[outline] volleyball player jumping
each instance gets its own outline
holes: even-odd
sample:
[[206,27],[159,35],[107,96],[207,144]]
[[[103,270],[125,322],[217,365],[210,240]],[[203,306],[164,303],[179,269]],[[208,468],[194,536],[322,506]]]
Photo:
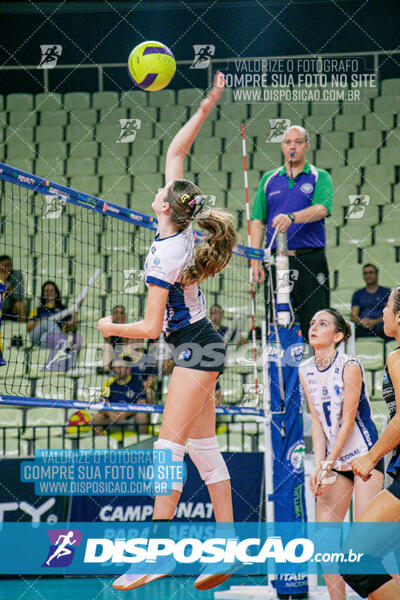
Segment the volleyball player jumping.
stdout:
[[[359,516],[373,497],[381,490],[383,481],[383,459],[374,463],[371,477],[364,481],[358,474],[354,475],[350,463],[355,457],[365,455],[378,438],[377,430],[373,420],[362,366],[354,357],[337,351],[336,347],[350,336],[350,328],[340,313],[332,309],[317,311],[310,323],[309,340],[316,354],[302,362],[299,368],[299,375],[307,400],[312,419],[312,434],[315,468],[310,479],[310,486],[313,493],[317,498],[316,517],[317,522],[342,522],[350,505],[354,488],[355,494],[355,517]],[[332,574],[324,576],[331,600],[346,600],[345,583],[340,575]]]
[[[158,190],[152,205],[158,220],[158,232],[151,246],[145,265],[145,280],[148,287],[148,298],[144,320],[128,324],[114,324],[111,317],[100,319],[97,326],[104,336],[120,336],[128,338],[157,338],[163,329],[167,335],[167,343],[178,349],[174,356],[174,367],[164,410],[159,438],[154,447],[158,449],[170,449],[174,460],[183,461],[186,443],[189,438],[189,454],[208,488],[217,522],[233,522],[232,498],[229,473],[218,447],[215,428],[215,389],[217,378],[223,371],[225,348],[223,340],[206,317],[206,305],[198,284],[227,267],[236,243],[236,235],[231,215],[213,209],[198,217],[198,225],[206,231],[205,240],[195,250],[191,224],[194,217],[202,210],[204,201],[198,187],[183,177],[183,161],[201,126],[219,98],[225,85],[223,75],[218,73],[212,90],[196,112],[177,134],[169,146],[166,159],[165,187]],[[155,497],[153,521],[168,521],[172,519],[182,492],[182,484],[174,483],[171,495]],[[114,581],[113,588],[120,590],[134,589],[169,574],[152,573],[147,575],[126,573]],[[196,589],[210,589],[228,579],[228,574],[202,574],[195,581]]]

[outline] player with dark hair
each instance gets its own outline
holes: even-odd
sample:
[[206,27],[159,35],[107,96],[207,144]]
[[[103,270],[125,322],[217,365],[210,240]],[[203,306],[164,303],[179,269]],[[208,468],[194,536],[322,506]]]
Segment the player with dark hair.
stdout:
[[[217,378],[224,369],[225,343],[206,316],[205,299],[199,287],[200,283],[217,274],[228,265],[236,242],[236,233],[230,215],[215,209],[204,210],[204,200],[198,187],[182,177],[184,159],[204,121],[221,95],[224,85],[223,75],[217,73],[213,89],[197,111],[175,136],[168,149],[166,161],[166,185],[158,190],[152,205],[158,221],[158,232],[151,246],[145,265],[145,280],[148,287],[148,298],[145,316],[142,321],[126,324],[114,324],[111,317],[100,319],[98,326],[103,335],[156,339],[163,329],[167,335],[167,342],[173,350],[175,367],[173,371],[163,415],[159,438],[154,447],[158,449],[170,449],[175,461],[183,461],[186,443],[189,438],[189,454],[209,490],[216,521],[233,522],[233,512],[229,472],[218,446],[215,428],[215,389]],[[182,492],[182,483],[175,482],[170,496],[156,496],[153,517],[155,522],[172,520]],[[169,574],[167,566],[163,573],[138,574],[128,573],[118,578],[113,585],[116,589],[124,590],[133,589]],[[196,589],[208,589],[222,583],[229,574],[202,574],[195,582]],[[206,231],[203,241],[194,248],[192,221],[196,217],[199,226]]]
[[[390,522],[397,523],[400,519],[400,285],[391,292],[387,305],[383,310],[384,331],[386,335],[395,338],[399,346],[388,355],[382,387],[382,394],[388,408],[390,418],[390,422],[378,440],[367,453],[351,462],[352,469],[356,476],[367,482],[383,457],[393,450],[393,454],[386,472],[393,478],[393,482],[372,499],[363,512],[356,518],[357,522]],[[361,597],[373,600],[398,600],[400,596],[400,586],[389,573],[383,574],[344,574],[343,578]],[[378,556],[381,548],[375,549]],[[373,544],[378,542],[370,540]]]
[[[364,481],[353,473],[350,462],[354,457],[364,455],[378,438],[377,430],[373,420],[363,368],[359,361],[337,349],[339,344],[347,340],[351,333],[350,327],[341,314],[331,308],[317,312],[311,320],[309,332],[309,341],[316,354],[302,362],[299,368],[300,381],[303,387],[312,418],[312,434],[315,468],[310,478],[310,488],[317,499],[316,518],[317,522],[342,522],[350,505],[353,493],[355,490],[355,514],[359,516],[369,502],[382,488],[384,466],[382,461],[376,463],[372,476],[368,481]],[[330,573],[325,578],[331,600],[346,600],[345,583],[340,575]]]

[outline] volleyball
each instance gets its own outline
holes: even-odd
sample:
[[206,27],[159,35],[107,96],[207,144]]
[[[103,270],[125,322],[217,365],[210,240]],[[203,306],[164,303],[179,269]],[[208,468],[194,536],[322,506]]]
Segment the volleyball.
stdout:
[[141,43],[135,47],[129,55],[128,64],[128,72],[133,82],[140,88],[147,91],[158,91],[166,87],[172,79],[176,70],[176,62],[174,56],[168,47],[161,43],[156,41],[147,41]]

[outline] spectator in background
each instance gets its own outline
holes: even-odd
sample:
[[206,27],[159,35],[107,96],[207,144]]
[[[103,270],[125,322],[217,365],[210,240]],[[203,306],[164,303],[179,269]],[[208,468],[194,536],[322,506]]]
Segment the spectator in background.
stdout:
[[351,319],[355,324],[355,337],[368,337],[377,336],[387,341],[391,339],[385,335],[383,327],[383,310],[388,301],[391,291],[389,288],[379,286],[378,281],[379,270],[375,265],[367,263],[363,266],[362,270],[364,279],[366,286],[354,292],[352,299],[351,315]]
[[59,287],[52,281],[46,281],[41,287],[40,305],[31,312],[28,318],[27,327],[33,345],[39,345],[44,348],[49,347],[49,334],[65,334],[76,331],[77,322],[77,318],[76,314],[66,316],[57,321],[51,318],[66,308],[61,301]]
[[[119,354],[128,349],[125,347],[133,342],[132,340],[118,336],[110,336],[105,339],[103,350],[103,368],[105,373],[109,372],[113,358],[115,353]],[[114,323],[125,324],[127,321],[126,308],[122,305],[116,305],[112,310],[112,318]]]
[[[145,389],[143,385],[142,378],[132,373],[133,360],[131,356],[123,355],[113,359],[112,368],[115,376],[106,381],[102,388],[101,397],[111,403],[124,404],[144,404],[148,401]],[[101,426],[124,423],[128,418],[134,417],[134,423],[140,425],[139,432],[143,433],[147,433],[150,422],[150,417],[149,413],[145,413],[110,411],[105,410],[95,413],[92,418],[92,423],[96,428],[96,434],[101,434],[105,429]]]
[[223,338],[228,331],[228,327],[221,325],[221,322],[224,316],[224,311],[222,307],[218,304],[213,304],[210,309],[210,319],[215,328],[220,334]]
[[0,280],[8,286],[3,300],[2,311],[2,316],[3,320],[16,320],[20,322],[26,322],[26,305],[24,301],[25,292],[24,287],[24,281],[22,272],[18,270],[14,270],[11,257],[7,255],[2,255],[0,258]]

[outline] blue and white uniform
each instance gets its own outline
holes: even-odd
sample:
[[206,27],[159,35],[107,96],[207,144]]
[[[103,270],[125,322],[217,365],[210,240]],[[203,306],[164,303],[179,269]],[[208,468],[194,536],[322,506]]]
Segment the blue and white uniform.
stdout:
[[363,367],[358,360],[344,353],[337,353],[335,358],[328,368],[318,371],[314,355],[301,363],[299,369],[323,428],[327,442],[326,457],[331,452],[342,424],[344,393],[343,371],[346,364],[351,361],[360,365],[362,373],[362,383],[359,404],[353,429],[338,458],[335,465],[336,470],[349,470],[348,463],[355,458],[366,454],[370,448],[378,439],[377,429],[373,420]]
[[153,284],[168,289],[169,291],[164,320],[163,330],[168,333],[175,332],[182,328],[201,320],[206,316],[206,306],[204,297],[197,283],[182,288],[179,282],[182,272],[192,264],[194,255],[194,238],[191,224],[186,229],[174,235],[160,239],[157,234],[150,248],[145,264],[145,279],[146,285]]

